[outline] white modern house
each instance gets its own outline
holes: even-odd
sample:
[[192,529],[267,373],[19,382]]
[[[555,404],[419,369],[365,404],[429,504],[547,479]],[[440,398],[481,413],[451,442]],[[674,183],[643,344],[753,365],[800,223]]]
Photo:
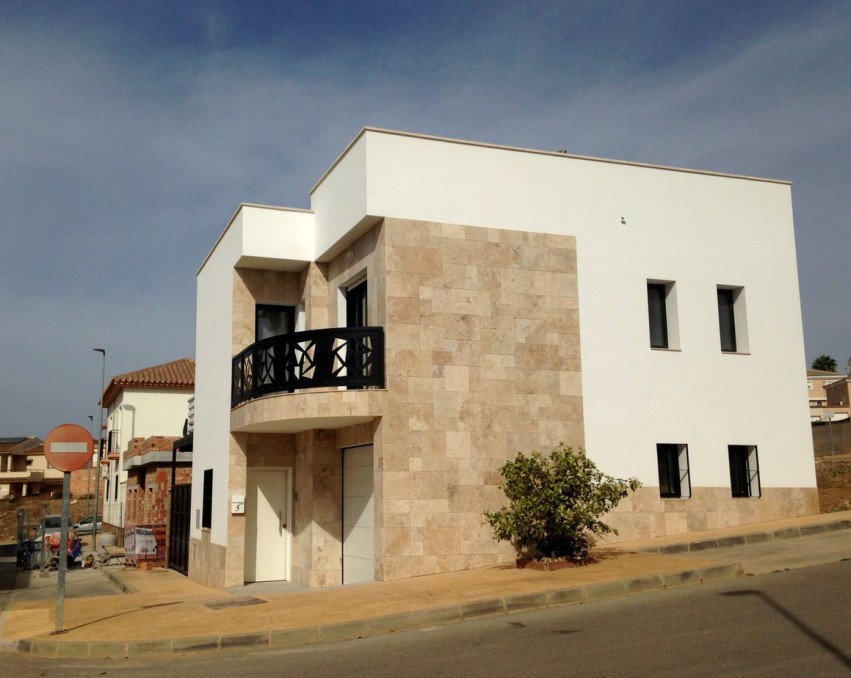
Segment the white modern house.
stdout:
[[105,479],[103,502],[104,523],[123,529],[126,512],[127,476],[125,456],[133,439],[145,439],[155,436],[182,436],[189,401],[194,393],[194,360],[185,358],[178,360],[114,376],[110,380],[103,394],[103,406],[107,409],[105,450],[101,462]]
[[804,356],[790,185],[780,181],[585,157],[366,128],[357,136],[312,189],[310,211],[246,204],[239,206],[197,274],[196,384],[190,577],[211,586],[236,586],[248,581],[289,579],[312,587],[394,579],[494,564],[514,557],[482,524],[482,511],[504,504],[498,468],[519,451],[549,451],[561,441],[582,448],[609,475],[638,478],[643,484],[608,520],[627,539],[683,533],[818,512],[806,390],[800,376]]

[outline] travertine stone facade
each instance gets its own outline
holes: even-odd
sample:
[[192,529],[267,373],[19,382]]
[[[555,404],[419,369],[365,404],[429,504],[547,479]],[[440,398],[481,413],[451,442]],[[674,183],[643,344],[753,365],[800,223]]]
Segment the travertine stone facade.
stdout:
[[[581,446],[583,441],[575,251],[574,237],[386,219],[360,237],[325,266],[312,264],[300,274],[238,269],[234,279],[234,353],[253,342],[255,303],[304,303],[307,328],[343,325],[342,290],[365,279],[368,286],[368,324],[385,327],[387,390],[306,392],[261,398],[236,408],[230,420],[234,432],[278,421],[283,429],[294,420],[333,416],[357,423],[332,430],[313,430],[295,434],[233,434],[230,488],[240,487],[247,466],[293,466],[294,472],[293,580],[313,587],[341,583],[341,449],[350,446],[373,443],[375,454],[375,578],[386,580],[473,567],[511,558],[510,547],[496,544],[482,522],[482,511],[501,502],[499,466],[518,451],[548,448],[562,441]],[[241,577],[243,516],[232,516],[229,524],[228,581]]]
[[512,557],[509,547],[496,545],[489,530],[482,526],[482,511],[503,502],[498,467],[517,452],[549,448],[561,441],[581,446],[583,439],[575,244],[573,237],[391,219],[385,219],[380,235],[385,244],[384,270],[374,277],[384,283],[388,402],[383,421],[383,443],[377,450],[382,497],[376,490],[377,514],[383,520],[383,579],[392,579],[486,565]]
[[211,542],[209,530],[202,530],[200,539],[190,539],[189,566],[193,580],[206,586],[214,588],[223,588],[231,586],[241,586],[244,582],[240,581],[236,584],[232,584],[233,578],[228,578],[226,572],[226,555],[229,549],[224,546]]
[[708,530],[729,526],[777,520],[815,513],[819,512],[817,492],[807,488],[763,488],[760,498],[732,498],[730,487],[694,487],[691,498],[673,499],[660,499],[658,487],[644,487],[631,494],[606,518],[606,522],[620,533],[616,536],[612,534],[605,540],[609,543]]

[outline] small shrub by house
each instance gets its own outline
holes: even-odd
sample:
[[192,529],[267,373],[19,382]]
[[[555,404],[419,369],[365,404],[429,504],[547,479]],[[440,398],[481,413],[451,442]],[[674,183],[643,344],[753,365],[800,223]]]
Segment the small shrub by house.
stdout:
[[509,502],[508,506],[495,511],[484,511],[485,522],[492,527],[496,539],[510,541],[520,558],[540,559],[545,558],[587,562],[597,536],[618,532],[602,521],[601,517],[611,510],[625,497],[642,485],[636,478],[622,480],[606,475],[582,452],[562,443],[546,457],[536,451],[527,456],[521,453],[500,468],[504,481],[503,489]]

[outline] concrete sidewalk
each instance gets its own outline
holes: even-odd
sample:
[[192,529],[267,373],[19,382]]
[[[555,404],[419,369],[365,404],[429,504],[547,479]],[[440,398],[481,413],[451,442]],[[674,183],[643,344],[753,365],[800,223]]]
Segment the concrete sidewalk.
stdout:
[[851,511],[700,533],[685,541],[680,537],[619,544],[595,550],[598,564],[552,572],[520,570],[508,565],[387,582],[379,582],[326,589],[279,591],[249,588],[235,593],[203,587],[170,570],[160,569],[144,572],[119,566],[104,568],[103,574],[114,579],[126,593],[119,595],[66,599],[64,617],[66,633],[51,635],[55,627],[55,601],[35,600],[12,602],[0,619],[0,639],[5,646],[21,652],[50,657],[131,657],[151,654],[292,647],[306,644],[357,638],[551,606],[590,602],[640,592],[734,578],[743,572],[741,566],[722,557],[719,547],[761,542],[851,528]]

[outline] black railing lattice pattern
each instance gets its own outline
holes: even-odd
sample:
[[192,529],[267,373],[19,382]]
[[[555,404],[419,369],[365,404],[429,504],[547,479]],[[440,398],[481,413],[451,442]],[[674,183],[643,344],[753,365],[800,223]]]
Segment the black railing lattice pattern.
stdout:
[[266,394],[324,387],[364,388],[368,386],[383,387],[385,378],[384,363],[384,335],[382,327],[364,327],[360,328],[337,328],[305,331],[276,336],[256,342],[234,357],[232,364],[232,407],[250,399]]

